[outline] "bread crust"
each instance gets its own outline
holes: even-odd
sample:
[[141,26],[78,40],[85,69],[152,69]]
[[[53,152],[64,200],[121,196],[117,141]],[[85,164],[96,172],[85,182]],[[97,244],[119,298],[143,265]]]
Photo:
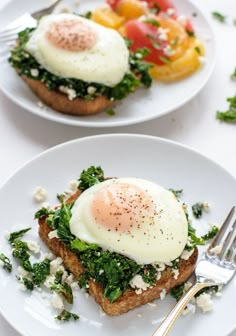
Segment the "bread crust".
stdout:
[[92,115],[97,113],[109,107],[115,103],[115,101],[111,101],[105,96],[97,96],[94,100],[88,101],[78,98],[71,100],[68,99],[67,95],[62,93],[58,91],[48,89],[45,84],[38,80],[33,79],[26,76],[22,74],[22,77],[27,84],[36,95],[48,106],[55,110],[65,114],[76,115]]
[[[198,256],[198,250],[196,247],[193,253],[188,260],[179,259],[179,274],[176,280],[170,266],[165,268],[167,269],[161,272],[161,278],[157,281],[155,285],[142,292],[141,294],[137,294],[133,289],[127,289],[115,302],[111,303],[108,299],[103,296],[103,290],[101,286],[93,280],[89,280],[89,293],[108,315],[113,316],[123,314],[130,310],[152,301],[160,297],[160,295],[163,290],[167,293],[174,287],[181,284],[187,280],[191,275],[193,273]],[[56,256],[58,256],[62,258],[66,267],[74,274],[77,279],[79,279],[83,272],[83,267],[77,255],[71,251],[57,238],[49,239],[48,234],[52,231],[46,222],[46,217],[41,217],[39,220],[39,235],[44,242]],[[73,202],[78,196],[82,192],[78,191],[69,198],[68,202]]]

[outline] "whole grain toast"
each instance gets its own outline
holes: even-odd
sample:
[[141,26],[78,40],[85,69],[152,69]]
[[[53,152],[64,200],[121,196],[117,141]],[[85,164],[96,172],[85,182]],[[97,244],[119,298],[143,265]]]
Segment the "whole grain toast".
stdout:
[[115,101],[111,101],[105,96],[97,96],[94,100],[88,101],[78,98],[71,100],[68,99],[67,95],[55,90],[49,90],[44,83],[38,80],[30,78],[24,75],[21,76],[27,84],[36,95],[48,106],[57,111],[61,112],[65,114],[76,115],[90,115],[95,114],[100,111],[109,107],[115,103]]
[[[171,267],[166,267],[164,271],[161,272],[161,276],[154,286],[148,288],[140,294],[137,294],[133,289],[127,289],[117,300],[112,303],[106,298],[104,296],[102,287],[92,279],[89,282],[89,287],[88,291],[107,314],[113,316],[123,314],[130,310],[152,301],[160,297],[161,292],[165,291],[167,293],[174,287],[180,285],[188,279],[194,270],[198,255],[198,250],[196,246],[193,253],[188,260],[179,259],[179,274],[177,278],[174,275]],[[39,218],[39,235],[43,241],[55,255],[60,257],[63,259],[65,267],[72,272],[77,279],[79,279],[83,273],[83,267],[77,255],[71,251],[57,238],[50,239],[48,235],[52,230],[48,225],[46,221],[46,216]],[[79,190],[69,198],[67,202],[74,202],[81,193]]]

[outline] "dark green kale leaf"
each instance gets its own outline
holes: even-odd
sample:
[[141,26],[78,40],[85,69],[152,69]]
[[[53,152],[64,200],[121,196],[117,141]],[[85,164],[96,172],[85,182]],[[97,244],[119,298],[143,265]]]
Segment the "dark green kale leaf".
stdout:
[[34,287],[34,282],[32,281],[33,280],[26,277],[22,277],[24,278],[20,279],[23,283],[23,284],[28,291],[33,291]]
[[96,166],[91,166],[87,169],[82,171],[82,172],[80,175],[78,188],[83,191],[89,188],[94,185],[104,181],[104,173],[101,167],[100,166],[94,167]]
[[55,317],[56,320],[63,321],[67,321],[74,320],[74,321],[79,319],[79,315],[72,313],[66,310],[63,310],[59,315]]
[[52,290],[63,296],[67,301],[70,304],[74,303],[73,302],[73,295],[71,287],[66,283],[65,282],[63,283],[55,283],[49,288]]
[[71,216],[71,209],[73,205],[74,204],[71,204],[63,203],[59,209],[58,210],[58,219],[57,232],[58,236],[62,242],[68,246],[70,246],[71,242],[72,241],[76,238],[75,237],[70,231],[70,226],[69,224]]
[[35,286],[40,286],[45,281],[47,277],[50,273],[50,260],[48,259],[46,259],[41,262],[33,264],[32,271],[32,281]]
[[214,225],[206,234],[201,237],[201,239],[204,239],[202,240],[207,241],[213,239],[216,235],[218,233],[219,229],[218,227]]
[[177,286],[171,289],[170,294],[172,297],[176,299],[176,301],[180,301],[179,300],[182,296],[184,293],[185,283],[182,284]]
[[227,102],[229,103],[228,111],[227,109],[225,112],[217,112],[216,118],[222,121],[229,122],[236,122],[236,95],[233,97],[227,98]]
[[156,268],[151,265],[144,265],[146,266],[142,267],[138,273],[138,274],[142,276],[143,281],[152,286],[156,283],[156,280],[157,272]]
[[101,250],[101,249],[93,250],[95,249],[87,249],[79,254],[85,272],[80,282],[80,286],[87,287],[87,280],[91,278],[101,285],[104,291],[104,297],[108,298],[109,302],[114,302],[129,286],[129,282],[133,277],[142,267],[132,260],[119,254]]
[[26,242],[17,239],[13,241],[12,247],[13,245],[13,249],[12,253],[13,257],[17,259],[22,267],[27,271],[30,272],[32,271],[32,266],[30,260],[29,248]]
[[2,265],[3,269],[4,269],[10,273],[12,270],[12,265],[9,258],[2,253],[0,253],[0,265]]
[[26,233],[30,230],[32,229],[30,228],[25,228],[27,229],[23,229],[19,231],[14,232],[13,231],[10,235],[8,239],[8,240],[10,243],[10,244],[14,243],[15,240],[23,237],[25,233]]
[[35,213],[34,218],[35,219],[40,219],[41,217],[48,216],[51,212],[51,211],[44,207],[40,209]]
[[71,242],[71,246],[72,250],[77,250],[75,251],[79,252],[77,251],[82,252],[89,249],[97,249],[98,247],[98,245],[94,244],[90,244],[80,240],[77,238],[72,241]]

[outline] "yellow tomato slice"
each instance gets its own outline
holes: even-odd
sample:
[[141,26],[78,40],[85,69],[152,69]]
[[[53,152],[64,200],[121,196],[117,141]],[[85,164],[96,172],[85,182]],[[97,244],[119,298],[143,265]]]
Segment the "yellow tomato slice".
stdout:
[[143,15],[147,12],[147,8],[146,3],[139,0],[120,0],[117,6],[117,13],[124,17],[125,17],[126,20],[134,19],[139,17]]
[[125,19],[125,18],[119,15],[110,8],[109,7],[106,7],[102,8],[98,8],[93,11],[91,19],[97,23],[109,28],[116,29],[116,30],[124,23]]
[[190,43],[189,47],[186,51],[183,56],[176,60],[171,62],[171,63],[160,66],[155,65],[150,69],[150,73],[153,78],[163,82],[171,82],[182,79],[190,75],[194,72],[200,67],[201,63],[199,59],[200,56],[204,56],[205,52],[204,47],[201,41],[197,38],[190,38]]

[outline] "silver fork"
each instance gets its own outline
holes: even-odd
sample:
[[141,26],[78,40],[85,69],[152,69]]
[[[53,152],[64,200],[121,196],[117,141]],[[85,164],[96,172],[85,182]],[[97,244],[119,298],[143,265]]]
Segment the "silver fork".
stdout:
[[41,16],[46,15],[52,13],[52,12],[55,8],[62,0],[54,0],[52,4],[50,6],[43,9],[35,12],[33,13],[26,13],[12,22],[4,28],[5,29],[0,30],[0,49],[4,49],[3,48],[7,49],[13,45],[14,45],[18,33],[27,27],[32,28],[36,27],[37,23],[37,21]]
[[[234,206],[229,213],[218,233],[198,263],[195,270],[196,282],[182,297],[176,304],[172,310],[154,333],[153,336],[167,336],[177,319],[193,296],[203,288],[218,285],[225,285],[232,279],[235,274],[236,266],[236,220],[232,221],[235,210]],[[210,250],[217,246],[217,252]]]

